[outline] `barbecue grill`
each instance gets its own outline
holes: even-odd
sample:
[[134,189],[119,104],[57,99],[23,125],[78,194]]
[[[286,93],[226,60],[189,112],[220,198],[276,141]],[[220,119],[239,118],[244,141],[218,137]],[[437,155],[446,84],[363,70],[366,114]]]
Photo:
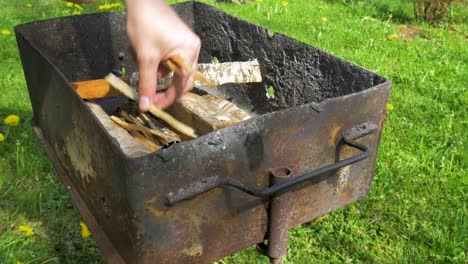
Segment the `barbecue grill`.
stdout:
[[[287,230],[367,196],[371,186],[391,82],[383,77],[319,49],[232,16],[208,5],[194,2],[188,2],[172,6],[202,40],[200,62],[209,63],[215,57],[220,61],[245,61],[255,58],[260,62],[263,82],[247,84],[224,84],[215,91],[251,114],[253,118],[193,139],[179,143],[150,154],[124,153],[118,142],[113,138],[71,86],[70,82],[103,78],[108,73],[125,66],[127,72],[137,72],[136,64],[127,53],[126,13],[104,13],[67,17],[35,22],[15,27],[15,31],[34,114],[31,122],[52,163],[109,263],[208,263],[254,245],[274,262],[279,262],[287,251]],[[95,101],[108,110],[119,99],[112,97]]]

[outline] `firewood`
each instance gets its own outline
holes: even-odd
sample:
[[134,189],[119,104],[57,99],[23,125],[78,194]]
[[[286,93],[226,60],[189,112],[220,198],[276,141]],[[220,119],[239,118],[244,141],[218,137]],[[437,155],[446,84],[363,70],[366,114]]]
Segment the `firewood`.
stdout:
[[178,70],[177,67],[172,67],[172,69],[175,73],[180,74],[180,69],[182,69],[192,76],[193,76],[195,81],[202,85],[210,87],[216,87],[217,84],[212,81],[197,70],[193,70],[191,66],[187,65],[183,59],[180,56],[176,55],[167,61],[171,67],[174,63],[175,64],[180,68]]
[[[198,64],[198,71],[194,71],[179,58],[175,56],[176,57],[165,62],[166,67],[177,74],[180,74],[180,68],[182,68],[193,75],[195,79],[195,86],[207,86],[211,88],[216,88],[216,86],[228,83],[245,83],[262,82],[262,78],[259,61],[255,59],[251,61],[239,62],[212,63],[210,64]],[[158,80],[157,90],[162,91],[172,86],[173,75],[169,75],[164,78]],[[134,73],[130,79],[133,87],[137,86],[139,82],[139,77],[138,73]]]
[[[143,123],[144,122],[141,122],[135,117],[126,113],[126,112],[122,110],[120,111],[119,112],[120,116],[124,118],[126,121],[131,123],[137,126],[144,128],[146,128]],[[150,132],[145,129],[141,129],[140,132],[142,134],[146,141],[151,142],[149,143],[154,143],[155,145],[159,145],[152,137],[150,133]]]
[[179,135],[165,126],[160,122],[156,120],[151,118],[147,115],[144,113],[139,113],[139,114],[142,118],[153,130],[161,132],[162,133],[157,135],[160,142],[166,146],[169,146],[176,143],[181,142],[181,139]]
[[138,142],[124,129],[118,125],[113,122],[107,114],[98,104],[87,102],[87,104],[101,124],[105,127],[106,131],[117,141],[120,146],[121,150],[127,155],[131,157],[138,157],[149,154],[150,152],[144,145]]
[[[166,112],[160,109],[153,105],[151,105],[149,111],[150,113],[159,118],[178,131],[188,136],[193,138],[197,138],[197,136],[194,129],[180,122]],[[121,92],[126,96],[134,101],[138,101],[138,95],[134,89],[133,89],[127,84],[111,73],[104,77],[112,86]]]
[[[223,63],[203,64],[199,64],[198,67],[199,72],[207,79],[212,81],[215,85],[219,85],[227,83],[243,83],[262,82],[262,78],[259,61],[255,60],[243,62],[227,62]],[[195,81],[195,86],[205,85],[201,82]]]
[[134,124],[129,123],[116,116],[111,116],[111,120],[113,121],[128,131],[138,131],[142,133],[149,133],[159,137],[165,137],[165,135],[161,132],[157,130],[151,129],[143,126],[139,126]]
[[135,139],[136,140],[147,147],[150,151],[154,152],[162,148],[162,146],[161,146],[152,140],[148,139],[146,136],[137,131],[129,131],[129,134],[133,136]]
[[122,110],[119,110],[119,115],[129,122],[141,127],[146,127],[145,122],[150,128],[145,131],[141,130],[146,138],[151,138],[148,133],[150,133],[156,136],[159,142],[165,146],[169,146],[173,144],[181,141],[181,138],[174,132],[155,120],[151,120],[148,116],[143,113],[138,113],[138,117],[129,114]]
[[215,105],[220,109],[225,112],[230,114],[233,118],[239,122],[242,121],[246,120],[251,118],[251,116],[246,112],[239,108],[233,103],[227,100],[222,97],[210,94],[207,94],[202,96],[204,98],[209,101]]
[[93,99],[100,98],[108,96],[117,96],[122,94],[119,91],[111,87],[107,81],[103,79],[97,79],[99,80],[94,80],[75,82],[70,84],[75,88],[75,90],[82,99]]
[[187,93],[176,101],[168,110],[170,113],[183,122],[188,124],[194,128],[198,134],[205,134],[210,132],[233,124],[239,121],[235,119],[228,113],[224,112],[209,101],[199,95],[192,93]]
[[[181,67],[195,77],[195,86],[206,86],[214,88],[218,85],[229,83],[238,83],[261,82],[262,78],[258,61],[254,60],[245,62],[233,62],[206,64],[198,64],[198,71],[194,71],[176,56],[173,60],[168,60],[164,63],[170,70],[179,73]],[[70,83],[82,99],[94,99],[109,96],[117,96],[122,94],[119,90],[115,89],[104,79],[99,79],[95,80],[82,81]],[[163,91],[173,85],[173,74],[171,73],[166,77],[159,79],[157,85],[157,91]],[[139,76],[138,72],[134,72],[129,79],[132,87],[137,87],[139,82]]]

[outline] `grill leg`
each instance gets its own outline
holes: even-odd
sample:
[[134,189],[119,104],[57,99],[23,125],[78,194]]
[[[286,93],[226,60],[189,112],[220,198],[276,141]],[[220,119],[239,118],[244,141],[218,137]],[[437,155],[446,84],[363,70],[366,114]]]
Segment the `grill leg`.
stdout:
[[[288,237],[288,224],[291,208],[291,193],[286,192],[270,197],[269,221],[268,230],[268,245],[260,244],[256,247],[262,254],[266,255],[270,258],[270,262],[276,264],[282,264],[282,258],[287,255]],[[278,184],[291,178],[292,174],[290,170],[286,168],[271,169],[270,176],[270,185]]]

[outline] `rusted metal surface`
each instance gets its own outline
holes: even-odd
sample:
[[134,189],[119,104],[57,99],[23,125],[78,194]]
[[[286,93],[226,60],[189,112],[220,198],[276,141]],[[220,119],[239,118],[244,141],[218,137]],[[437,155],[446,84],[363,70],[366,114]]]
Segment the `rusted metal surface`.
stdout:
[[230,186],[249,194],[258,197],[266,197],[273,196],[296,185],[298,185],[314,178],[315,177],[330,173],[360,161],[369,157],[369,148],[366,146],[354,141],[356,139],[374,132],[377,128],[375,124],[374,124],[368,122],[352,128],[343,133],[343,143],[349,146],[362,151],[363,152],[343,160],[339,160],[334,163],[305,174],[296,178],[285,181],[275,181],[275,184],[267,188],[261,190],[254,187],[245,186],[243,183],[233,179],[216,176],[206,178],[188,185],[180,189],[175,192],[171,192],[166,195],[166,205],[170,206],[187,199],[191,199],[212,189],[223,186]]
[[[190,2],[174,7],[202,39],[200,62],[210,62],[215,55],[220,61],[241,61],[258,58],[264,80],[261,84],[224,85],[215,91],[203,90],[222,95],[253,114],[253,118],[237,124],[138,158],[127,157],[71,86],[70,82],[101,78],[113,70],[125,67],[128,72],[137,71],[135,63],[128,59],[124,13],[98,14],[62,18],[23,25],[15,29],[34,113],[33,121],[41,130],[55,168],[62,168],[69,184],[90,213],[81,213],[88,223],[92,219],[125,263],[208,263],[264,241],[271,220],[268,213],[269,197],[256,197],[231,186],[220,186],[169,206],[166,195],[198,182],[216,179],[228,179],[257,190],[264,190],[270,186],[269,168],[285,167],[294,172],[293,180],[318,169],[366,152],[368,157],[348,166],[326,172],[289,188],[291,205],[287,225],[291,228],[364,197],[368,193],[372,180],[391,82],[384,78],[325,52],[280,34],[270,35],[267,29],[246,22],[203,4]],[[375,131],[355,140],[368,148],[367,152],[352,142],[343,133],[362,124],[375,124]],[[117,98],[96,101],[108,112],[119,106]],[[268,98],[265,91],[271,85],[275,90],[275,98]],[[97,241],[108,258],[105,243]],[[91,39],[95,45],[89,45]]]
[[[268,241],[269,241],[267,251],[269,258],[270,256],[271,263],[282,263],[282,258],[287,255],[288,241],[288,220],[290,215],[292,204],[291,197],[292,199],[292,193],[286,191],[286,192],[272,196],[270,201],[269,218]],[[270,171],[270,177],[272,185],[279,184],[288,181],[292,176],[292,172],[286,168],[275,168]]]

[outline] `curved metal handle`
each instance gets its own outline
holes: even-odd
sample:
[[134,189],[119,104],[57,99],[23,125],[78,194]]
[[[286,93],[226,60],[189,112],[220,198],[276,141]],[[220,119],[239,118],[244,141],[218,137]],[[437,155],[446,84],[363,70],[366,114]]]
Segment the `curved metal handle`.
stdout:
[[207,178],[190,184],[180,189],[175,192],[171,192],[166,195],[166,205],[171,206],[183,200],[190,199],[210,190],[222,186],[230,186],[257,197],[265,197],[274,195],[295,185],[300,184],[313,178],[329,172],[335,171],[341,168],[368,158],[370,152],[368,147],[354,140],[374,132],[377,130],[377,125],[367,122],[350,129],[343,133],[343,143],[351,147],[361,150],[362,152],[351,157],[323,167],[313,171],[278,184],[276,184],[264,189],[260,189],[253,187],[246,186],[240,182],[236,180],[228,178],[221,178],[217,176]]

